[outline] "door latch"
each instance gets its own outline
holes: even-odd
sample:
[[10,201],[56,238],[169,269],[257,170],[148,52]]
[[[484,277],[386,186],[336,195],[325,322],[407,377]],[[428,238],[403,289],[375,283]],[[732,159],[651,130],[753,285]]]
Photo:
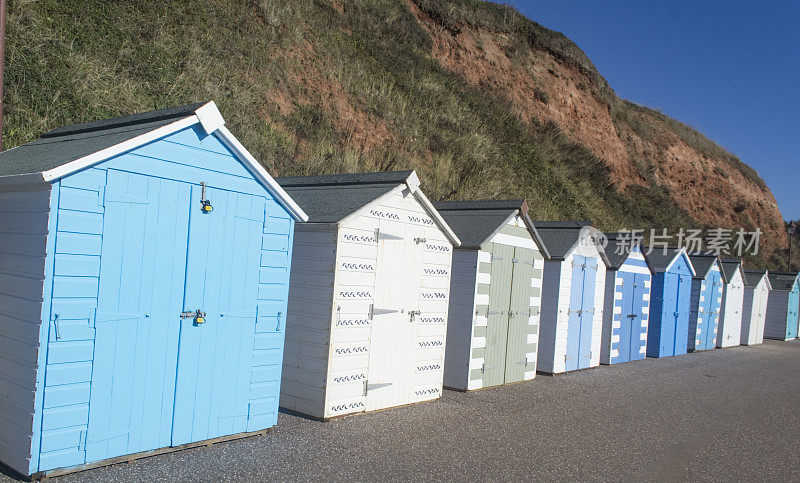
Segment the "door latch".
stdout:
[[190,318],[194,319],[194,323],[197,325],[201,325],[205,323],[206,313],[198,309],[194,311],[185,311],[181,313],[180,318],[183,319]]
[[416,315],[420,315],[421,314],[421,310],[411,310],[408,312],[410,316],[410,322],[412,322],[413,324]]

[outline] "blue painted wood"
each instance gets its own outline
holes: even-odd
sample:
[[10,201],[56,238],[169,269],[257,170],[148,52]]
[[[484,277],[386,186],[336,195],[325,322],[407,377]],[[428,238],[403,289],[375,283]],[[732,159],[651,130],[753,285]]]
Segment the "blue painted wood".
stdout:
[[687,353],[687,345],[689,324],[690,308],[691,280],[691,275],[685,274],[678,274],[678,281],[677,286],[678,292],[676,296],[675,317],[675,329],[674,338],[673,355],[681,355]]
[[100,288],[95,324],[95,348],[89,423],[86,446],[86,460],[93,461],[170,445],[170,439],[179,323],[178,316],[182,309],[183,281],[185,268],[189,197],[189,185],[109,169],[108,176]]
[[665,286],[664,303],[662,319],[660,356],[673,356],[675,353],[676,335],[678,314],[678,300],[680,281],[680,275],[676,273],[667,273],[665,277]]
[[646,334],[646,320],[643,314],[645,301],[644,296],[647,292],[645,288],[646,281],[650,280],[650,275],[642,274],[634,274],[632,278],[633,283],[631,311],[630,323],[631,325],[631,340],[629,357],[629,361],[642,360],[645,356],[641,349],[645,346],[646,342],[642,336]]
[[182,320],[172,441],[174,445],[247,431],[250,381],[258,303],[259,273],[265,210],[265,198],[208,188],[205,193],[215,208],[211,214],[203,214],[200,210],[200,188],[193,187],[191,212],[184,309],[206,311],[206,323],[199,325],[190,319]]
[[587,368],[591,366],[593,327],[593,321],[595,313],[595,290],[596,284],[597,258],[584,258],[583,271],[583,283],[580,312],[580,333],[579,360],[578,366],[580,369]]
[[709,273],[705,280],[706,286],[706,296],[708,300],[704,301],[707,305],[705,315],[705,324],[704,339],[701,340],[702,345],[700,349],[705,350],[715,349],[716,345],[717,332],[721,307],[720,292],[723,282],[719,272],[714,271]]
[[[16,248],[20,257],[34,257],[48,243],[44,307],[29,308],[24,301],[10,300],[0,293],[0,304],[14,308],[13,316],[36,321],[41,310],[44,350],[39,351],[40,405],[35,416],[30,472],[40,471],[244,431],[262,430],[276,423],[294,221],[218,139],[191,128],[56,182],[48,235],[18,234],[0,241]],[[191,296],[197,295],[209,318],[198,339],[178,316]],[[209,215],[200,215],[200,181],[206,182],[215,210]]]
[[578,369],[579,365],[580,340],[583,290],[585,273],[583,265],[585,264],[586,258],[579,255],[573,255],[572,266],[570,300],[568,320],[567,348],[565,358],[565,371],[570,371]]
[[631,349],[633,333],[633,323],[632,318],[635,317],[633,303],[634,282],[635,274],[626,272],[618,272],[617,277],[622,278],[622,286],[615,287],[615,293],[620,293],[622,298],[614,300],[614,305],[620,308],[620,314],[614,314],[614,320],[619,323],[619,328],[612,332],[612,336],[617,334],[619,341],[612,344],[612,349],[617,349],[617,355],[611,359],[611,363],[621,363],[630,361]]

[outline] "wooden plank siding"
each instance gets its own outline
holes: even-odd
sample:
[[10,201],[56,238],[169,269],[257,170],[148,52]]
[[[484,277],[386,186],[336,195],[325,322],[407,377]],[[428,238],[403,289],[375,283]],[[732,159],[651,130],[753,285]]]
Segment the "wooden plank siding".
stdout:
[[[533,251],[533,268],[530,279],[529,313],[524,343],[526,356],[528,362],[525,366],[523,380],[533,379],[536,373],[539,339],[539,326],[544,258],[520,217],[515,216],[482,246],[477,257],[476,293],[474,303],[469,368],[469,378],[466,388],[470,390],[486,387],[486,383],[484,371],[486,344],[490,288],[492,284],[492,248],[494,244],[525,249]],[[510,292],[507,297],[513,297]],[[515,291],[512,285],[511,292]]]
[[[44,278],[44,303],[39,310],[39,320],[44,322],[38,336],[45,351],[39,351],[38,362],[42,370],[37,373],[36,415],[33,419],[33,433],[28,451],[32,457],[29,466],[16,469],[25,474],[87,463],[86,447],[95,345],[95,312],[98,300],[106,193],[107,171],[114,170],[141,175],[150,179],[191,184],[207,183],[211,187],[261,197],[264,214],[258,213],[261,265],[252,271],[258,275],[258,320],[253,320],[256,328],[251,340],[242,341],[241,349],[252,352],[245,376],[247,412],[247,431],[257,431],[274,425],[277,419],[278,389],[281,378],[281,365],[294,223],[287,211],[276,202],[253,177],[231,151],[214,136],[207,136],[199,126],[194,126],[69,176],[53,184],[53,196],[49,208],[51,224]],[[0,266],[12,267],[20,261],[0,255]]]
[[35,404],[41,402],[41,397],[36,398],[37,384],[37,368],[44,362],[44,347],[39,344],[44,290],[46,250],[48,227],[52,221],[49,215],[51,185],[42,183],[26,185],[0,185],[0,460],[22,474],[29,474],[32,446],[39,446],[34,440],[35,425]]
[[469,377],[469,369],[472,350],[472,344],[474,321],[476,317],[475,308],[476,283],[478,260],[478,249],[456,249],[453,254],[452,270],[447,328],[444,377],[444,386],[455,389],[466,390]]
[[[407,274],[412,278],[419,277],[420,291],[414,295],[421,314],[415,318],[416,341],[411,370],[411,393],[405,403],[424,401],[440,397],[443,385],[445,345],[453,249],[450,242],[428,214],[423,206],[405,186],[401,186],[364,207],[339,224],[336,249],[336,271],[333,289],[333,315],[328,366],[325,384],[326,393],[324,418],[328,418],[365,410],[364,386],[369,369],[371,322],[368,315],[375,296],[375,282],[378,276],[396,278],[398,283],[404,283],[402,273],[380,273],[375,271],[378,265],[376,232],[382,219],[404,225],[421,240],[417,244],[421,249],[421,273]],[[353,320],[360,323],[336,323]]]
[[[545,262],[543,283],[545,288],[542,299],[542,314],[540,322],[540,338],[538,352],[538,371],[552,374],[561,373],[567,371],[566,364],[570,307],[573,279],[573,258],[576,254],[574,248],[561,260],[551,260]],[[597,250],[584,246],[581,255],[596,261],[596,271],[594,271],[594,280],[586,283],[593,285],[594,293],[591,301],[582,308],[588,311],[590,303],[593,312],[591,323],[590,354],[588,360],[588,367],[599,366],[602,340],[603,306],[605,297],[606,267]]]
[[[636,315],[635,319],[639,322],[630,335],[632,345],[639,348],[635,350],[642,358],[646,355],[651,283],[651,272],[640,249],[636,246],[617,270],[606,270],[605,295],[603,309],[604,319],[602,332],[601,363],[606,364],[612,364],[620,356],[621,330],[621,324],[630,322],[626,315]],[[641,300],[623,300],[623,274],[634,274],[642,278]],[[635,309],[642,308],[634,314],[629,314],[631,303]]]
[[[321,224],[302,224],[297,227],[294,237],[294,249],[291,272],[291,287],[289,291],[289,301],[280,402],[280,406],[319,418],[324,418],[325,387],[327,376],[331,335],[333,289],[336,270],[336,249],[337,233],[335,225]],[[359,319],[345,318],[343,322],[356,324]],[[367,268],[359,265],[347,265],[348,269]]]

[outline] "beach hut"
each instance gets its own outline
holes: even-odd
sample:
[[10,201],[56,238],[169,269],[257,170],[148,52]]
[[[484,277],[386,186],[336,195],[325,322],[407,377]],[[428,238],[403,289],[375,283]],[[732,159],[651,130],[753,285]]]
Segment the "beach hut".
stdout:
[[768,276],[772,289],[769,293],[765,323],[764,337],[771,339],[784,340],[795,339],[798,335],[798,316],[800,301],[800,284],[797,273],[789,272],[775,272],[769,271]]
[[649,264],[654,273],[652,279],[646,352],[648,357],[665,357],[686,354],[689,329],[690,307],[690,296],[692,281],[695,271],[693,264],[683,248],[656,248],[652,250],[645,250]]
[[631,241],[616,233],[606,233],[608,244],[605,251],[609,261],[606,276],[604,294],[605,294],[601,352],[601,364],[611,364],[639,360],[646,357],[646,351],[651,282],[651,271],[642,252],[640,243]]
[[767,271],[763,270],[744,269],[744,276],[745,287],[744,292],[742,318],[741,345],[754,345],[763,343],[767,303],[771,287]]
[[544,264],[537,371],[548,373],[561,373],[600,365],[600,355],[605,276],[607,260],[601,241],[602,234],[592,227],[590,222],[534,221],[534,225],[539,233],[549,257]]
[[696,275],[692,281],[691,310],[690,328],[688,340],[688,350],[693,351],[708,350],[716,347],[717,335],[719,329],[724,281],[719,257],[712,255],[691,255],[690,257],[696,270]]
[[281,393],[281,406],[320,419],[385,408],[439,398],[442,391],[446,329],[453,248],[461,243],[420,189],[418,177],[414,171],[390,172],[278,178],[278,182],[309,214],[309,221],[296,229],[287,321],[287,337]]
[[545,252],[540,239],[528,216],[528,207],[524,200],[511,200],[505,201],[486,200],[478,201],[434,202],[435,207],[463,244],[453,252],[453,267],[450,282],[450,302],[448,316],[444,376],[444,386],[460,390],[470,390],[533,379],[536,372],[540,301]]
[[744,291],[743,267],[740,259],[721,259],[721,265],[724,284],[717,335],[716,347],[720,348],[736,346],[740,345]]
[[45,133],[40,139],[0,154],[0,286],[0,461],[25,475],[91,467],[170,447],[184,447],[264,430],[276,424],[293,226],[307,216],[226,128],[215,103],[203,103],[64,127]]

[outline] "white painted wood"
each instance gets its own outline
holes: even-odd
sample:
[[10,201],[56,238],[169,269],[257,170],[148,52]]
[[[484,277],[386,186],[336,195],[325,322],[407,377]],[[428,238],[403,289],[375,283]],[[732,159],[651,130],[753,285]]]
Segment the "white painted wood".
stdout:
[[717,335],[717,347],[731,347],[740,345],[741,337],[742,315],[743,308],[744,286],[742,274],[740,269],[737,269],[724,286],[723,293],[723,306],[721,313]]
[[313,224],[297,224],[295,228],[290,284],[280,401],[280,406],[321,418],[325,415],[325,399],[324,388],[327,377],[331,335],[333,288],[335,274],[337,234],[335,225]]
[[[326,418],[436,398],[441,396],[453,250],[451,242],[420,201],[419,197],[403,184],[349,216],[337,225],[299,224],[295,233],[281,406],[320,418]],[[410,311],[421,311],[411,321]],[[387,383],[391,386],[372,386]]]
[[46,240],[48,229],[51,184],[42,183],[40,175],[37,183],[36,177],[16,177],[16,181],[29,181],[23,184],[0,184],[0,240],[4,240],[4,249],[0,254],[0,349],[0,461],[23,474],[29,474],[33,431],[33,418],[37,385],[37,377],[46,250],[44,243],[23,247],[13,244],[13,240],[19,241],[20,236]]

